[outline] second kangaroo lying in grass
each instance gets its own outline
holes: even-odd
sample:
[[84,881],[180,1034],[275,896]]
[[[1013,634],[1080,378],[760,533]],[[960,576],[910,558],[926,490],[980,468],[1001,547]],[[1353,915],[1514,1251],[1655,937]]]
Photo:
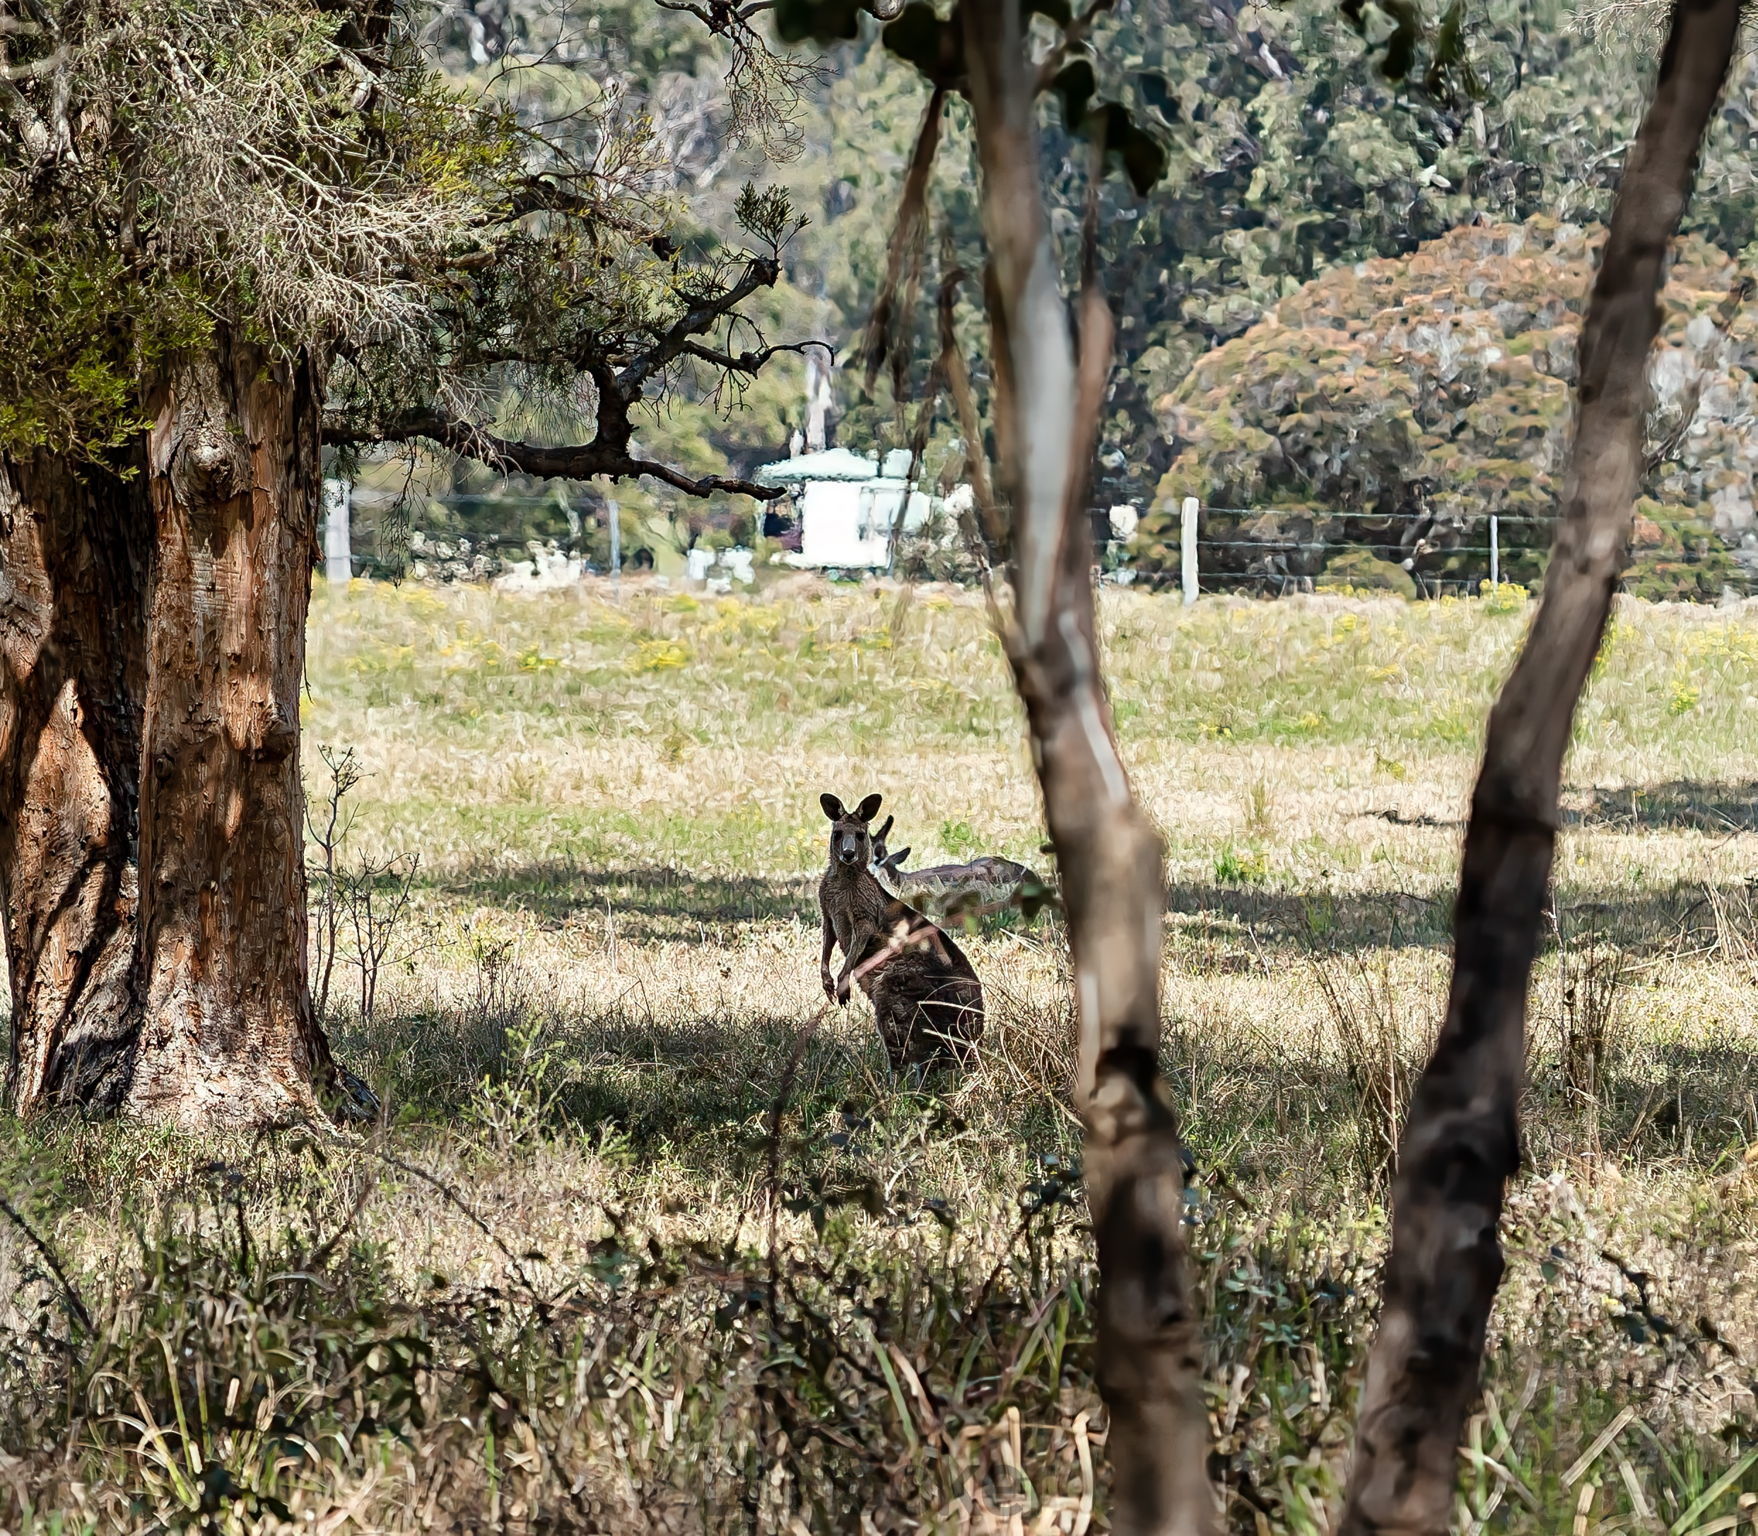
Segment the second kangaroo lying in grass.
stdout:
[[[983,992],[974,967],[956,943],[916,909],[890,895],[873,875],[870,823],[881,805],[881,795],[871,794],[850,813],[835,795],[823,794],[820,802],[832,826],[829,863],[818,890],[824,931],[820,971],[827,996],[845,1005],[856,981],[873,1003],[880,1034],[894,1069],[952,1061],[967,1067],[985,1021]],[[845,958],[840,973],[833,977],[829,962],[839,945]]]
[[907,846],[892,852],[886,844],[895,818],[889,818],[872,840],[872,856],[875,875],[894,895],[924,903],[946,918],[970,909],[989,910],[1014,904],[1023,888],[1040,886],[1038,876],[1027,866],[1001,857],[985,855],[965,863],[940,865],[905,871],[900,867],[911,851]]

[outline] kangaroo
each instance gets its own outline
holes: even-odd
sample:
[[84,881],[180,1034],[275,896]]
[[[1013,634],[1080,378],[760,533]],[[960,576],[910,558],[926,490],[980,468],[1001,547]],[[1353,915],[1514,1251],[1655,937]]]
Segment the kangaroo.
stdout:
[[1037,883],[1038,877],[1026,866],[998,856],[983,856],[963,864],[948,864],[907,871],[900,866],[912,850],[909,846],[890,852],[886,843],[895,818],[889,817],[871,843],[874,874],[894,895],[933,900],[947,910],[970,905],[972,901],[1006,903],[1026,881]]
[[887,839],[894,824],[895,817],[889,814],[884,824],[871,838],[871,868],[876,877],[890,894],[897,895],[898,867],[911,851],[908,846],[893,853],[887,852]]
[[[965,1068],[986,1021],[981,983],[971,962],[953,940],[919,911],[888,893],[873,872],[873,840],[868,827],[883,801],[879,793],[869,795],[850,813],[836,796],[826,793],[819,800],[832,826],[828,866],[818,888],[823,930],[821,976],[827,997],[845,1006],[856,981],[872,1002],[880,1034],[894,1070],[952,1062]],[[845,957],[840,972],[833,975],[830,962],[839,945]]]

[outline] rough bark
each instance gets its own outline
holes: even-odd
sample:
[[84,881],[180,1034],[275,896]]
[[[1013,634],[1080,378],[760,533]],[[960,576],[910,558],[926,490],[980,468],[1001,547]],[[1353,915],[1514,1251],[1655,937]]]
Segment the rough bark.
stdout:
[[40,453],[0,463],[0,887],[13,1009],[5,1097],[20,1114],[60,1105],[100,1113],[117,1108],[127,1084],[139,1019],[133,976],[136,934],[136,848],[141,716],[145,674],[145,602],[151,541],[139,477]]
[[1007,646],[1025,709],[1070,932],[1079,1025],[1078,1100],[1085,1127],[1085,1178],[1100,1267],[1096,1367],[1109,1414],[1115,1532],[1196,1535],[1215,1524],[1215,1505],[1206,1479],[1207,1423],[1200,1391],[1202,1338],[1186,1272],[1182,1233],[1184,1160],[1173,1109],[1158,1071],[1163,852],[1157,832],[1136,802],[1117,749],[1100,667],[1085,512],[1091,464],[1111,357],[1111,321],[1090,262],[1081,297],[1077,356],[1040,192],[1034,108],[1035,76],[1025,55],[1021,8],[1007,0],[966,0],[961,8],[981,169],[1000,477],[1013,512],[1014,610]]
[[194,1127],[274,1125],[317,1116],[316,1090],[335,1081],[335,1069],[309,995],[298,706],[321,481],[319,445],[320,382],[309,360],[282,361],[223,335],[213,353],[176,372],[149,400],[147,485],[155,535],[140,807],[140,978],[144,1020],[125,1109],[151,1119]]
[[1443,1533],[1450,1525],[1461,1435],[1478,1383],[1490,1309],[1505,1266],[1497,1232],[1506,1182],[1518,1164],[1517,1106],[1523,1067],[1526,999],[1552,867],[1562,767],[1578,700],[1602,637],[1627,544],[1642,465],[1647,359],[1658,328],[1667,246],[1686,204],[1701,143],[1725,77],[1740,22],[1738,0],[1682,0],[1674,9],[1653,97],[1629,154],[1583,327],[1575,431],[1555,546],[1534,625],[1491,715],[1465,841],[1456,911],[1454,967],[1446,1019],[1413,1098],[1402,1143],[1383,1310],[1368,1362],[1343,1533]]

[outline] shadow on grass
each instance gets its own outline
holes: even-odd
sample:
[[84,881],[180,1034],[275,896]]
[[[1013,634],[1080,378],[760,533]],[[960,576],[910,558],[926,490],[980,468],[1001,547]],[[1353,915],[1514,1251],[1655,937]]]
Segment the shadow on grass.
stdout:
[[423,883],[432,891],[532,913],[545,920],[558,923],[610,910],[621,932],[636,940],[696,938],[703,927],[717,928],[816,914],[816,876],[787,879],[707,875],[668,865],[592,868],[570,860],[546,860],[504,868],[481,865],[423,872]]
[[1758,783],[1731,784],[1683,780],[1628,788],[1579,790],[1572,796],[1582,803],[1565,814],[1565,825],[1607,829],[1684,831],[1691,830],[1719,833],[1758,831]]
[[[371,1082],[393,1114],[523,1140],[535,1134],[578,1135],[597,1143],[608,1137],[634,1158],[661,1157],[710,1178],[762,1175],[776,1104],[783,1103],[788,1137],[824,1141],[852,1114],[858,1119],[879,1119],[968,1098],[957,1076],[938,1076],[925,1085],[891,1071],[869,1018],[753,1016],[651,1016],[635,1002],[592,1014],[515,996],[502,1007],[424,1010],[381,1019],[365,1030],[354,1020],[331,1028],[338,1053]],[[1005,1124],[1009,1144],[1066,1144],[1066,1117],[1050,1100],[998,1080],[981,1093],[980,1117]]]
[[[721,939],[747,925],[800,918],[817,924],[817,873],[791,878],[703,875],[673,866],[658,865],[594,869],[569,860],[550,860],[508,868],[476,866],[422,872],[420,883],[429,891],[531,913],[553,924],[611,914],[620,935],[638,941]],[[1008,909],[972,919],[980,932],[993,933],[1032,926],[1016,910]],[[958,932],[957,918],[940,920]]]
[[[1075,1148],[1066,1084],[1057,1076],[1027,1083],[1008,1069],[1046,1022],[1027,1014],[994,1018],[986,1058],[972,1079],[941,1078],[927,1090],[890,1072],[872,1031],[842,1018],[695,1015],[656,1019],[634,1005],[588,1014],[516,997],[500,1008],[427,1010],[335,1030],[337,1049],[374,1085],[393,1112],[517,1144],[549,1134],[615,1144],[636,1161],[658,1158],[712,1179],[763,1177],[775,1105],[784,1098],[788,1155],[798,1163],[829,1168],[848,1163],[850,1138],[899,1136],[899,1126],[932,1112],[967,1126],[1001,1163]],[[1175,1025],[1166,1035],[1162,1060],[1199,1164],[1216,1166],[1245,1191],[1270,1199],[1294,1177],[1317,1200],[1359,1193],[1373,1181],[1382,1132],[1375,1084],[1349,1065],[1329,1037],[1292,1056],[1279,1036],[1212,1035]],[[1596,1104],[1587,1104],[1565,1081],[1554,1027],[1542,1021],[1536,1029],[1525,1131],[1534,1167],[1598,1153],[1616,1161],[1663,1159],[1714,1169],[1758,1139],[1758,1109],[1750,1093],[1755,1053],[1743,1042],[1613,1044]],[[1373,1001],[1362,998],[1361,1040],[1374,1041]],[[1412,1041],[1402,1080],[1413,1081],[1421,1050]],[[1439,997],[1411,1001],[1409,1017],[1439,1007]]]
[[[1451,947],[1452,892],[1309,893],[1266,885],[1175,882],[1167,891],[1171,931],[1196,947],[1199,970],[1206,951],[1218,971],[1260,967],[1266,955],[1279,963],[1317,953]],[[1566,936],[1612,944],[1636,954],[1662,954],[1678,947],[1712,945],[1721,937],[1717,908],[1751,928],[1751,893],[1743,883],[1678,882],[1650,889],[1571,887],[1562,891],[1555,922],[1546,922],[1545,950],[1555,947],[1559,922]]]
[[[1566,788],[1564,797],[1573,802],[1562,811],[1564,828],[1608,830],[1700,831],[1713,833],[1758,832],[1758,783],[1738,784],[1682,780],[1650,785],[1613,788]],[[1359,813],[1394,825],[1463,832],[1466,823],[1461,817],[1438,817],[1423,813],[1408,814],[1396,809],[1375,809]]]
[[[1183,1130],[1200,1166],[1217,1167],[1250,1196],[1272,1199],[1292,1186],[1319,1200],[1359,1196],[1382,1166],[1383,1135],[1397,1136],[1399,1126],[1379,1124],[1370,1085],[1333,1055],[1295,1061],[1273,1048],[1203,1040],[1187,1030],[1167,1040],[1163,1064],[1176,1091]],[[1620,1168],[1663,1160],[1709,1173],[1729,1170],[1758,1139],[1758,1108],[1750,1089],[1758,1054],[1737,1040],[1707,1045],[1661,1044],[1622,1054],[1607,1066],[1596,1104],[1583,1099],[1565,1080],[1553,1041],[1537,1048],[1522,1112],[1526,1168],[1541,1174],[1561,1162],[1597,1158]],[[1405,1062],[1412,1082],[1420,1063],[1419,1054]]]

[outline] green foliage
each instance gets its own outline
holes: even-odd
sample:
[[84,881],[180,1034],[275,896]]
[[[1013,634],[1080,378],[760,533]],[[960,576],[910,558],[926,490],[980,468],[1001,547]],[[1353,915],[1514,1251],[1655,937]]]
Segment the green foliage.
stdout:
[[[1302,0],[1199,18],[1165,0],[1144,0],[1102,13],[1061,74],[1075,104],[1049,97],[1040,121],[1048,186],[1060,231],[1077,229],[1090,171],[1090,146],[1079,137],[1088,100],[1115,99],[1166,152],[1165,170],[1145,198],[1115,178],[1102,187],[1101,262],[1117,320],[1118,365],[1101,445],[1098,499],[1147,503],[1174,458],[1153,411],[1205,353],[1241,335],[1291,292],[1328,269],[1402,254],[1476,217],[1515,222],[1538,216],[1591,228],[1606,214],[1615,166],[1638,118],[1652,61],[1648,36],[1626,20],[1580,12],[1570,0],[1489,0],[1470,9],[1360,6],[1358,35],[1331,0]],[[854,5],[840,10],[838,70],[806,103],[807,152],[786,174],[802,207],[823,200],[824,218],[796,249],[795,280],[831,305],[830,332],[853,337],[870,313],[896,206],[896,189],[932,80],[955,83],[961,70],[957,33],[937,10],[918,0],[884,29],[861,25]],[[1758,189],[1750,179],[1751,131],[1729,114],[1711,135],[1687,224],[1724,251],[1739,252],[1758,236]],[[932,190],[933,224],[959,266],[980,271],[981,246],[968,127],[957,105],[948,115]],[[862,448],[897,439],[889,379],[869,398],[850,371],[841,382],[849,441]],[[926,303],[915,337],[917,391],[938,345]],[[1387,49],[1401,28],[1410,54],[1402,83],[1387,79]],[[969,294],[960,294],[957,313],[967,344],[981,329]],[[1737,63],[1736,100],[1758,79],[1758,57]],[[921,292],[933,292],[939,252],[929,240]],[[786,14],[827,15],[832,8],[805,4]],[[811,29],[784,23],[784,36],[803,40]],[[1075,264],[1072,237],[1063,242],[1066,270]]]
[[1168,151],[1157,133],[1141,126],[1122,102],[1095,99],[1099,86],[1092,63],[1078,58],[1059,73],[1052,85],[1061,103],[1063,122],[1068,131],[1101,145],[1106,156],[1121,165],[1137,196],[1146,196],[1165,174],[1169,161]]
[[138,378],[205,340],[212,322],[191,282],[161,273],[145,284],[132,282],[119,253],[61,247],[47,229],[39,240],[0,241],[0,452],[15,454],[46,446],[94,456],[124,443],[144,426]]
[[[1082,54],[1061,70],[1052,87],[1061,101],[1066,130],[1103,145],[1107,159],[1121,166],[1138,196],[1146,194],[1164,175],[1170,160],[1153,115],[1143,114],[1128,100],[1096,100],[1100,85],[1096,67],[1104,54]],[[925,0],[912,0],[881,31],[883,46],[937,88],[957,92],[966,89],[968,69],[964,51],[964,21],[955,5],[946,17]],[[856,0],[782,0],[776,12],[778,34],[786,43],[810,39],[822,44],[858,38],[864,6]],[[1067,35],[1072,49],[1084,51],[1084,24],[1077,29],[1072,8],[1063,0],[1021,0],[1026,19],[1037,16]]]
[[1261,852],[1229,844],[1216,856],[1214,864],[1214,879],[1220,885],[1259,885],[1267,881],[1269,872],[1267,862]]
[[938,835],[941,846],[957,861],[967,860],[978,852],[981,841],[968,821],[942,821]]
[[735,217],[741,227],[761,240],[773,250],[778,250],[809,221],[796,218],[791,199],[784,188],[775,185],[760,192],[751,182],[745,182],[735,204]]
[[15,132],[0,141],[0,446],[97,453],[135,432],[152,379],[220,322],[283,350],[405,332],[423,304],[423,287],[465,231],[482,222],[523,153],[503,112],[467,102],[420,57],[400,11],[363,38],[348,9],[302,0],[238,7],[215,0],[177,0],[151,7],[52,0],[12,47],[24,83],[8,87]]

